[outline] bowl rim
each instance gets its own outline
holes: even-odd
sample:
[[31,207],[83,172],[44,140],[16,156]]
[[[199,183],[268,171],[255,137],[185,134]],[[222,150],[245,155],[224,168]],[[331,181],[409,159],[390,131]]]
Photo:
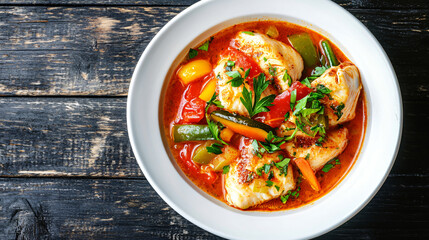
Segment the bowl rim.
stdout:
[[[244,236],[228,228],[224,228],[209,220],[207,214],[197,214],[171,197],[164,185],[160,184],[156,174],[150,164],[150,155],[154,155],[141,150],[142,138],[138,133],[147,133],[155,138],[159,140],[159,136],[151,130],[139,128],[138,123],[139,117],[136,117],[135,110],[138,105],[139,93],[137,93],[138,85],[143,81],[142,76],[147,75],[142,69],[147,65],[151,55],[155,52],[159,53],[159,47],[166,44],[164,37],[174,28],[181,24],[180,21],[191,15],[223,4],[227,0],[204,0],[194,4],[177,15],[164,26],[148,45],[139,60],[132,76],[127,103],[127,127],[131,145],[137,161],[146,178],[161,198],[177,212],[193,223],[210,232],[226,238],[240,238]],[[397,90],[392,93],[395,101],[395,107],[391,111],[396,112],[393,137],[390,142],[394,143],[395,148],[389,148],[389,158],[383,167],[384,173],[378,176],[378,182],[372,185],[371,191],[358,203],[354,203],[353,207],[348,209],[347,213],[341,215],[340,219],[328,219],[331,223],[314,231],[309,230],[303,234],[290,236],[294,238],[312,238],[325,233],[339,226],[357,214],[376,194],[386,179],[393,165],[399,149],[402,133],[403,115],[401,95],[396,75],[390,60],[384,50],[375,38],[365,26],[351,14],[333,2],[314,0],[305,0],[298,3],[293,3],[298,5],[319,4],[323,2],[327,8],[350,21],[361,31],[381,54],[380,61],[384,61],[385,70],[389,73],[389,80],[392,85],[389,89]],[[303,214],[316,204],[312,204],[293,210],[288,210],[285,215],[283,210],[280,214],[273,213],[267,214],[243,214],[243,211],[227,209],[229,217],[248,218],[252,220],[260,219],[281,220]],[[183,185],[184,191],[189,193],[193,191],[196,195],[200,195],[198,201],[206,207],[225,212],[225,207],[207,200],[207,196],[190,186],[184,186],[183,183],[177,183]],[[372,97],[377,95],[367,93],[367,100],[368,114],[367,131],[358,161],[361,157],[367,142],[367,138],[372,130],[373,112],[371,106]],[[262,12],[257,14],[243,14],[237,17],[243,19],[250,16],[250,20],[258,16],[274,16],[276,15]],[[332,195],[337,192],[339,186],[336,187],[316,202],[326,202],[327,195]],[[142,107],[152,113],[160,109],[151,107],[146,104]],[[274,4],[283,4],[292,3],[292,1],[270,0]],[[157,117],[150,118],[141,114],[140,119],[145,118],[145,122],[153,122]],[[250,1],[237,0],[233,3],[228,2],[229,6]],[[343,47],[331,35],[330,40],[334,39],[337,46],[344,51]],[[357,167],[356,163],[342,182],[346,180],[351,173]],[[156,98],[158,92],[154,91],[147,97]],[[192,34],[194,40],[204,32]],[[179,176],[176,172],[171,178],[175,180]],[[330,35],[323,33],[324,29],[316,29],[324,35]],[[212,22],[206,29],[215,27]],[[164,82],[166,73],[163,69],[164,78],[160,79]],[[258,4],[258,0],[252,0],[253,4]],[[163,163],[165,167],[170,169],[167,163]],[[201,200],[210,202],[206,204],[200,202]],[[220,25],[222,21],[218,20],[216,25]],[[363,82],[365,90],[367,88],[365,82]],[[165,158],[160,150],[156,150]],[[181,46],[182,53],[185,46]],[[226,21],[234,18],[229,17]],[[353,62],[352,58],[345,52]],[[249,237],[248,232],[245,238]],[[307,26],[315,30],[313,27]]]

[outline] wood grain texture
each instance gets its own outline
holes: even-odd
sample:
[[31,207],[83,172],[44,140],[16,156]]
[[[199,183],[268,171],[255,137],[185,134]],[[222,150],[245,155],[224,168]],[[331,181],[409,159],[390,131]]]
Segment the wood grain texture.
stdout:
[[[116,6],[120,5],[137,6],[158,5],[169,6],[173,5],[178,6],[188,6],[199,1],[197,0],[144,0],[140,1],[132,0],[1,0],[0,4],[15,5],[21,5],[25,4],[36,5],[68,5],[72,6],[79,5],[103,5]],[[388,8],[392,9],[429,8],[427,0],[410,0],[406,1],[400,0],[392,0],[388,1],[382,0],[332,0],[341,6],[348,8]]]
[[[185,8],[181,7],[0,7],[0,32],[4,35],[0,37],[0,95],[11,96],[82,96],[86,95],[111,96],[125,96],[135,66],[141,54],[151,39],[166,22]],[[397,72],[404,100],[429,100],[429,82],[425,79],[429,74],[425,61],[426,56],[429,52],[429,23],[427,19],[429,9],[405,10],[356,9],[350,8],[351,13],[366,25],[382,44],[390,58]]]
[[[102,179],[61,179],[39,178],[30,180],[25,178],[11,179],[2,178],[0,182],[0,226],[5,226],[4,231],[0,231],[0,239],[13,239],[17,236],[29,236],[24,229],[37,229],[42,239],[219,239],[192,224],[191,224],[166,205],[151,188],[146,180]],[[428,177],[421,178],[415,177],[389,177],[386,183],[368,206],[343,226],[327,234],[323,238],[330,239],[334,238],[343,239],[347,236],[360,239],[381,238],[421,238],[429,234],[426,222],[422,221],[427,215],[428,207],[422,207],[429,196]],[[408,197],[417,190],[422,194],[416,196]]]
[[[129,143],[126,126],[126,98],[0,98],[0,111],[2,115],[0,121],[0,176],[25,176],[88,177],[143,177],[134,157]],[[404,126],[402,143],[392,174],[400,176],[412,176],[419,175],[428,176],[429,168],[429,161],[414,161],[410,164],[410,159],[426,159],[429,154],[429,148],[421,148],[422,136],[429,136],[429,128],[422,128],[429,120],[429,112],[420,110],[429,108],[429,102],[405,102],[404,109]],[[420,115],[415,113],[421,111]]]

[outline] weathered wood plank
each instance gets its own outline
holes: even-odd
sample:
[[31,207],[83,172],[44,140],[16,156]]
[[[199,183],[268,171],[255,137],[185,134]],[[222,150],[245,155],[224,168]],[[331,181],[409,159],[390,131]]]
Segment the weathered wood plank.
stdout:
[[133,156],[127,133],[126,120],[126,98],[112,98],[90,99],[80,98],[74,99],[52,98],[24,99],[4,98],[0,100],[0,111],[2,115],[0,122],[0,175],[7,176],[90,176],[113,177],[143,177]]
[[[162,26],[175,15],[184,9],[183,7],[60,7],[0,7],[0,14],[0,75],[0,95],[22,96],[61,95],[100,95],[123,96],[127,94],[128,86],[135,64],[148,43]],[[429,74],[429,70],[426,66],[426,56],[429,52],[429,22],[427,18],[429,9],[406,10],[348,9],[371,30],[381,43],[390,57],[398,75],[405,100],[429,100],[429,82],[425,79]]]
[[[36,179],[19,178],[15,179],[0,179],[0,226],[4,226],[4,231],[0,231],[0,239],[35,239],[35,235],[49,239],[198,239],[219,239],[184,219],[165,204],[144,179],[140,180],[108,179],[60,179],[40,178]],[[322,237],[328,239],[342,239],[346,237],[371,238],[422,238],[429,236],[427,213],[428,209],[426,204],[429,193],[428,177],[390,177],[373,200],[356,216],[342,226]],[[417,190],[419,194],[415,195]]]
[[[145,0],[141,1],[131,0],[58,0],[54,1],[50,0],[1,0],[0,4],[17,5],[25,4],[38,5],[68,5],[72,6],[77,5],[100,5],[107,6],[105,5],[116,6],[120,5],[135,6],[141,6],[162,5],[166,6],[175,5],[179,5],[188,6],[199,1],[197,0]],[[378,0],[332,0],[345,8],[376,8],[399,9],[429,8],[428,4],[426,0],[394,0],[390,1]]]
[[137,8],[89,8],[85,7],[79,8],[15,7],[2,7],[0,11],[0,61],[0,95],[126,95],[134,67],[143,50],[159,29],[184,8],[141,7]]
[[[0,122],[0,176],[6,177],[17,176],[56,176],[61,177],[68,176],[115,177],[143,177],[134,157],[129,143],[126,126],[126,98],[121,98],[0,98],[0,111],[2,115]],[[402,143],[392,174],[399,176],[406,175],[426,175],[429,171],[429,161],[422,161],[429,156],[429,149],[421,147],[429,133],[429,129],[424,127],[429,120],[429,112],[422,109],[429,109],[429,102],[405,102],[404,109],[404,127]]]

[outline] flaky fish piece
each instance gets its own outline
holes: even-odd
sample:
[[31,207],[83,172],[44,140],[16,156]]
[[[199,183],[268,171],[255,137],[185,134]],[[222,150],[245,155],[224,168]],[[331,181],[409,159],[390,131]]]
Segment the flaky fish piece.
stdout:
[[293,176],[293,172],[291,163],[288,167],[286,177],[284,174],[280,175],[281,173],[277,167],[273,166],[269,170],[273,172],[273,177],[269,180],[273,182],[273,186],[267,186],[267,178],[268,174],[262,173],[262,177],[257,174],[257,169],[262,167],[266,164],[279,161],[278,154],[265,154],[260,158],[253,155],[253,148],[249,140],[247,144],[241,150],[241,154],[238,160],[234,162],[230,165],[230,171],[224,176],[226,195],[226,199],[229,204],[241,209],[246,209],[286,194],[290,190],[295,189],[295,182]]
[[314,138],[307,136],[297,136],[294,141],[290,141],[285,144],[286,146],[285,148],[289,155],[298,158],[305,158],[309,163],[313,170],[316,171],[323,167],[325,164],[342,153],[347,146],[349,141],[348,138],[348,129],[344,127],[340,128],[332,129],[328,131],[323,142],[318,146],[314,144],[318,138]]
[[330,94],[332,100],[321,102],[326,105],[325,110],[329,120],[329,125],[332,126],[352,120],[355,116],[355,111],[362,85],[360,80],[360,76],[358,68],[353,63],[345,62],[336,67],[332,67],[325,71],[325,73],[311,83],[312,88],[320,84],[328,88],[332,91]]
[[[214,73],[217,79],[218,98],[223,106],[225,110],[242,115],[247,117],[249,116],[248,112],[240,100],[244,86],[253,94],[253,88],[251,88],[246,79],[241,86],[237,87],[233,87],[231,83],[229,82],[232,78],[227,75],[226,65],[229,60],[234,60],[234,58],[227,55],[223,55],[214,69]],[[268,86],[268,88],[261,94],[261,98],[269,95],[278,93],[272,86]],[[245,71],[239,66],[234,66],[230,71],[238,71],[243,78],[245,75]]]
[[294,48],[279,41],[270,38],[264,34],[256,33],[250,34],[243,32],[239,32],[233,41],[233,45],[255,60],[267,76],[272,76],[280,91],[286,91],[289,87],[287,78],[283,79],[287,69],[287,74],[291,77],[292,83],[300,79],[304,66],[303,60],[301,56]]

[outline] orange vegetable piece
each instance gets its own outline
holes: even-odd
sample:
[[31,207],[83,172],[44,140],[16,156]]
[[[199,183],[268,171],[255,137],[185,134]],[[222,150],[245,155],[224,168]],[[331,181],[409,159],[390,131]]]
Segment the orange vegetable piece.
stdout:
[[207,102],[211,99],[214,93],[215,93],[217,80],[216,79],[212,79],[207,83],[199,96],[199,98]]
[[231,130],[229,128],[225,128],[221,131],[220,136],[220,138],[226,142],[230,142],[231,140],[231,139],[235,133]]
[[308,162],[303,158],[295,158],[293,161],[295,164],[299,169],[303,175],[303,176],[310,184],[312,188],[316,191],[320,191],[321,187],[320,184],[317,179],[313,170]]

